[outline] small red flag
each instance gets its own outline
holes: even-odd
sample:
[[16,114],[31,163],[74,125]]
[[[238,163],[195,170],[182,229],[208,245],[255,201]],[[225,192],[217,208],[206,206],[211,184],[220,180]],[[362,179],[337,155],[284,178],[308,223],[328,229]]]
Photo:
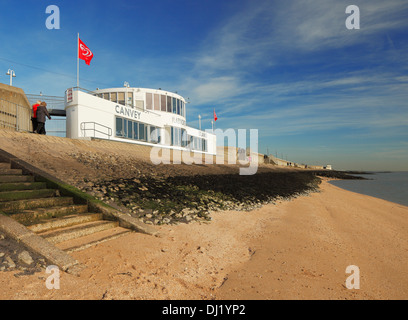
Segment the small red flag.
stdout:
[[79,39],[78,38],[79,42],[78,44],[79,46],[79,51],[78,49],[79,55],[79,59],[85,60],[86,65],[90,65],[90,63],[93,57],[93,54],[91,50]]
[[215,108],[214,111],[214,121],[217,121],[218,119],[217,114],[216,116]]

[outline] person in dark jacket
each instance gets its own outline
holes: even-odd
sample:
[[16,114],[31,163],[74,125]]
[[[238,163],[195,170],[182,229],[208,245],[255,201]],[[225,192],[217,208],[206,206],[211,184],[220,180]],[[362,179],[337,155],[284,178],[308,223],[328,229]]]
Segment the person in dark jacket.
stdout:
[[37,109],[37,122],[38,124],[37,129],[37,133],[45,135],[46,134],[45,127],[46,117],[51,120],[51,118],[48,111],[46,107],[48,105],[44,102],[41,102],[40,106]]
[[33,129],[33,133],[36,133],[37,131],[37,124],[38,126],[37,119],[37,109],[41,103],[41,101],[37,101],[36,104],[35,104],[32,106],[33,110],[33,117],[31,118],[32,122]]

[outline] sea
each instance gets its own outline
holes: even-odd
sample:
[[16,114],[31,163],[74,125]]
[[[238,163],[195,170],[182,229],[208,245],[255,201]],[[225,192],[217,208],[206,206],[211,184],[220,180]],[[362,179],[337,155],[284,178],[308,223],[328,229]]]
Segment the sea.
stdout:
[[352,174],[355,176],[360,176],[370,180],[340,180],[330,181],[331,184],[346,190],[379,198],[396,203],[408,206],[408,172],[370,172],[370,174]]

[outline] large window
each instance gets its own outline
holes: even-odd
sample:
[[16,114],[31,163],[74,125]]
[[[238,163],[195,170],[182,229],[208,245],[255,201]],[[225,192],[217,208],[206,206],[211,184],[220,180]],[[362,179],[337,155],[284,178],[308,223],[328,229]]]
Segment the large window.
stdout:
[[141,141],[145,141],[153,143],[161,143],[161,132],[159,127],[154,126],[139,122],[119,117],[116,117],[116,128],[115,132],[117,137],[124,138]]

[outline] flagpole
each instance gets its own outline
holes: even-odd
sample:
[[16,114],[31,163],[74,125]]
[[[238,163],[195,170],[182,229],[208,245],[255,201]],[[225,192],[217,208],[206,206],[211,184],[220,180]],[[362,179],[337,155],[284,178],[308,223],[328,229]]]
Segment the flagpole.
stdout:
[[77,41],[77,87],[79,87],[79,34],[78,32]]

